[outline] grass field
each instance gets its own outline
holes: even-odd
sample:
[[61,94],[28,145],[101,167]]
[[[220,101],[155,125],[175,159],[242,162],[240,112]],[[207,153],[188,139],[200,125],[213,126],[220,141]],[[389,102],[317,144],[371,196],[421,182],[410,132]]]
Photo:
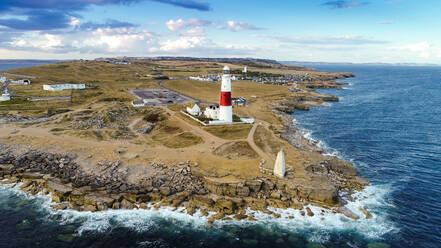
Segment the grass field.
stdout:
[[203,128],[208,132],[220,138],[230,140],[242,139],[246,139],[252,126],[247,124],[242,125],[242,124],[238,125],[218,126],[213,126]]

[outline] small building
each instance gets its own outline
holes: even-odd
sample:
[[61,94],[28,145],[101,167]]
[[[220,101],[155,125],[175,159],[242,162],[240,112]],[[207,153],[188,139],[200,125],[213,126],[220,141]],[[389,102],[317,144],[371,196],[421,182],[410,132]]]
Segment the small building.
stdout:
[[245,74],[247,73],[247,66],[245,66],[242,72]]
[[10,94],[9,94],[7,89],[6,88],[4,92],[0,97],[0,101],[7,101],[11,100],[11,98]]
[[11,80],[11,84],[18,85],[30,85],[31,83],[32,82],[28,79],[23,79],[19,80]]
[[186,110],[190,115],[197,116],[201,115],[201,110],[199,106],[197,104],[193,103],[189,103],[187,106]]
[[0,83],[5,83],[7,79],[5,76],[0,76]]
[[132,106],[137,107],[144,107],[145,105],[144,101],[132,101]]
[[43,85],[43,90],[52,91],[58,91],[75,89],[80,90],[80,89],[84,89],[86,88],[85,84],[55,84],[49,85],[45,84],[47,85]]
[[204,112],[204,116],[207,118],[209,118],[215,120],[219,119],[219,106],[217,105],[212,105],[208,107],[207,107]]
[[254,124],[255,120],[254,118],[250,117],[240,117],[241,122],[249,124]]
[[241,96],[238,98],[232,98],[232,101],[233,105],[240,106],[245,106],[247,102],[245,98]]

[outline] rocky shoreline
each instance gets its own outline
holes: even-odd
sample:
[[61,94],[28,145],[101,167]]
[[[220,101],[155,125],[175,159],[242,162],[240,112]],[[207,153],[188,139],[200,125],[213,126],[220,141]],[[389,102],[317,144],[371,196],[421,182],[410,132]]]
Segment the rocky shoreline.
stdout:
[[[306,175],[299,176],[296,171],[288,169],[285,178],[274,177],[270,171],[253,178],[230,178],[226,176],[212,175],[198,168],[198,163],[190,161],[182,161],[176,164],[153,163],[140,165],[142,173],[138,172],[135,181],[130,178],[134,165],[129,166],[120,161],[99,161],[93,165],[89,164],[77,154],[70,153],[66,154],[49,152],[30,146],[0,143],[0,183],[14,185],[21,183],[20,189],[31,194],[44,193],[51,194],[53,202],[58,203],[52,207],[60,210],[68,208],[80,211],[103,211],[109,209],[146,209],[151,207],[158,208],[162,206],[184,207],[187,214],[193,215],[198,210],[207,217],[211,211],[216,213],[209,217],[208,224],[213,224],[215,220],[241,219],[256,220],[252,214],[247,214],[247,208],[280,217],[277,213],[270,211],[267,207],[299,209],[303,215],[313,216],[315,214],[306,206],[313,204],[328,208],[354,219],[360,218],[345,207],[345,200],[340,197],[343,192],[347,195],[362,189],[369,184],[368,180],[357,175],[357,170],[351,164],[334,157],[321,156],[319,164],[311,163],[304,168]],[[294,98],[280,100],[271,109],[281,118],[284,128],[278,135],[300,150],[318,153],[324,152],[312,142],[301,135],[290,114],[297,110],[309,110],[309,106],[316,106],[326,101],[338,101],[338,97],[316,93],[314,88],[340,88],[345,84],[332,81],[322,81],[305,84],[289,90],[298,93]],[[0,118],[0,123],[18,122],[28,124],[40,123],[55,119],[53,112],[40,117],[18,117],[7,115]],[[364,207],[362,211],[368,219],[370,214]]]
[[357,176],[355,168],[351,165],[335,158],[330,158],[318,166],[311,166],[307,169],[312,176],[326,177],[326,179],[301,182],[294,180],[294,173],[289,171],[286,179],[278,179],[270,175],[253,179],[233,180],[228,181],[206,175],[198,168],[198,164],[190,161],[181,162],[177,165],[170,165],[154,163],[147,165],[148,171],[137,183],[130,183],[127,176],[130,169],[119,161],[99,161],[94,171],[84,171],[80,165],[76,154],[57,154],[46,152],[30,147],[0,143],[0,178],[2,184],[13,184],[22,183],[20,189],[31,194],[44,193],[51,193],[53,202],[59,203],[53,208],[60,209],[70,208],[80,211],[100,211],[108,209],[122,209],[149,208],[148,203],[152,203],[156,209],[162,206],[185,207],[187,213],[192,215],[198,208],[204,216],[211,212],[217,212],[209,217],[208,225],[219,219],[229,219],[228,214],[237,219],[244,219],[255,220],[254,216],[246,214],[246,209],[256,210],[279,217],[276,213],[270,211],[266,207],[304,209],[306,205],[313,203],[332,208],[337,212],[342,213],[351,218],[359,218],[344,207],[344,203],[339,197],[339,191],[344,190],[360,190],[369,182],[361,177]]

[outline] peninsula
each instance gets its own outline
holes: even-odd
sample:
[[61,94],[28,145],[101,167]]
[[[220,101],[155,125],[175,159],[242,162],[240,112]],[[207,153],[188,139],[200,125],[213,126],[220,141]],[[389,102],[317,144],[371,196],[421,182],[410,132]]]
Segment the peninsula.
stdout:
[[[354,166],[337,158],[323,155],[323,151],[312,142],[300,135],[290,116],[297,111],[308,111],[310,106],[318,106],[327,101],[338,101],[337,97],[317,92],[317,88],[341,88],[343,84],[335,80],[355,76],[348,73],[323,72],[298,66],[286,66],[272,60],[188,58],[161,57],[157,58],[130,58],[64,62],[22,69],[16,69],[1,73],[5,80],[1,87],[7,89],[10,100],[0,102],[0,184],[20,185],[20,189],[33,194],[50,193],[56,209],[74,209],[80,211],[102,211],[108,209],[159,208],[163,206],[171,206],[191,214],[199,210],[203,215],[210,216],[208,225],[219,219],[256,219],[245,210],[251,209],[281,217],[267,207],[299,209],[304,214],[312,216],[310,204],[332,209],[354,219],[370,217],[370,213],[363,207],[364,216],[357,216],[345,207],[347,199],[341,198],[364,188],[370,181],[358,175]],[[233,120],[253,120],[229,125],[213,121],[216,117],[201,112],[215,109],[220,100],[221,84],[219,79],[228,67],[231,77],[231,89]],[[283,157],[283,174],[273,172],[276,163],[279,168]]]

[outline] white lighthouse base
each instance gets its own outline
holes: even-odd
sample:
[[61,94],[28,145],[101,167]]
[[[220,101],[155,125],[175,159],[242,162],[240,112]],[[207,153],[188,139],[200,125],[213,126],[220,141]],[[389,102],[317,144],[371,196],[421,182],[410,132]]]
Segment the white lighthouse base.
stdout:
[[233,119],[232,106],[220,106],[219,116],[219,120],[221,121],[228,122],[233,122]]

